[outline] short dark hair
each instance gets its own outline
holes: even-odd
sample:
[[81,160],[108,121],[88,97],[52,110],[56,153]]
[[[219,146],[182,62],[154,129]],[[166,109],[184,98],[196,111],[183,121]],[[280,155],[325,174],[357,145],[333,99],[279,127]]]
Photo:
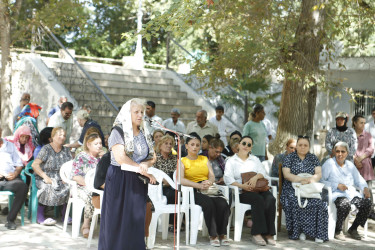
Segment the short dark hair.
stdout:
[[73,104],[70,102],[64,102],[61,106],[61,110],[65,110],[67,107],[69,110],[73,110]]
[[41,146],[48,144],[50,142],[49,139],[51,138],[51,134],[53,129],[53,127],[45,127],[44,129],[40,131],[39,137],[38,140],[38,144]]
[[375,111],[375,107],[374,107],[371,112],[374,112]]
[[220,147],[224,149],[225,146],[224,145],[223,141],[217,138],[213,138],[209,143],[209,147],[210,146],[214,148],[218,148]]
[[237,135],[236,134],[240,136],[241,138],[242,136],[241,132],[240,132],[237,130],[235,131],[230,134],[230,139],[233,135]]
[[215,110],[219,110],[224,112],[224,107],[222,105],[218,105],[215,109]]
[[155,104],[153,101],[147,101],[147,105],[153,107],[151,108],[155,108],[156,105]]

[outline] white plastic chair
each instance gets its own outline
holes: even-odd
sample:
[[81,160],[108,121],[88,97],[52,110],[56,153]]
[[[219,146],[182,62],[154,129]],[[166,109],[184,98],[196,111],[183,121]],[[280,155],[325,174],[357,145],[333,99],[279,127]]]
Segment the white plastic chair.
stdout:
[[[187,202],[191,214],[190,223],[190,244],[195,245],[197,241],[198,231],[200,229],[202,229],[202,236],[208,236],[208,231],[204,221],[203,212],[201,206],[195,204],[194,189],[191,187],[182,186],[181,184],[182,197],[185,202]],[[229,200],[229,188],[226,186],[217,185],[222,192],[225,197]],[[228,221],[227,232],[227,238],[229,238],[230,226],[230,221]],[[176,171],[173,177],[176,182]],[[188,224],[185,225],[186,231],[188,231]],[[187,222],[189,218],[187,216],[186,221]]]
[[70,191],[69,198],[64,219],[63,232],[66,232],[67,228],[67,224],[69,216],[69,212],[73,203],[72,218],[72,237],[76,239],[79,235],[81,218],[83,209],[85,205],[83,200],[78,197],[77,187],[77,183],[74,181],[70,179],[71,174],[72,170],[72,166],[73,160],[72,160],[63,164],[60,169],[60,175],[62,180],[70,186]]
[[[163,196],[163,179],[167,181],[171,187],[175,189],[176,185],[175,183],[167,174],[160,170],[152,167],[148,172],[152,174],[156,179],[159,183],[159,185],[153,185],[149,184],[148,189],[148,194],[154,205],[155,211],[152,215],[152,219],[149,228],[149,236],[147,240],[147,248],[153,248],[155,243],[156,231],[159,217],[162,216],[161,222],[162,232],[162,239],[166,241],[168,234],[169,214],[174,214],[177,208],[174,204],[167,204],[167,200],[165,196]],[[180,212],[185,214],[188,219],[188,210],[187,201],[182,199],[182,203],[180,207]],[[186,241],[188,245],[189,236],[188,235],[188,230],[186,230]],[[188,224],[185,226],[188,227]]]
[[[328,192],[328,218],[328,236],[329,240],[334,239],[335,231],[337,216],[337,209],[332,199],[332,191],[331,187],[324,186],[326,187],[324,187]],[[343,223],[343,232],[346,233],[349,227],[349,218],[351,217],[351,213],[349,213],[349,214]],[[368,227],[368,223],[366,220],[366,223],[364,227],[364,238],[367,239]]]
[[97,219],[101,212],[102,203],[104,191],[103,190],[99,190],[94,188],[94,180],[96,169],[91,169],[93,170],[88,171],[86,175],[85,176],[85,180],[86,188],[93,193],[99,194],[100,200],[100,208],[94,208],[94,212],[92,218],[88,240],[87,245],[87,247],[90,247],[93,234],[95,227],[95,226],[97,223]]
[[[235,222],[234,235],[234,241],[240,241],[241,239],[243,225],[244,217],[246,211],[251,210],[251,205],[242,203],[240,201],[239,193],[240,195],[239,188],[236,186],[229,185],[231,186],[229,186],[232,190],[232,203],[234,203],[234,217]],[[272,192],[274,197],[277,199],[277,189],[275,186],[271,186]],[[274,237],[275,240],[277,240],[277,216],[275,216],[275,228],[276,234]],[[277,212],[277,202],[275,203],[276,209]]]
[[277,177],[271,177],[272,167],[272,162],[269,160],[264,160],[266,161],[262,161],[262,164],[265,170],[268,177],[271,181],[276,181],[277,183],[277,187],[279,183],[279,178]]

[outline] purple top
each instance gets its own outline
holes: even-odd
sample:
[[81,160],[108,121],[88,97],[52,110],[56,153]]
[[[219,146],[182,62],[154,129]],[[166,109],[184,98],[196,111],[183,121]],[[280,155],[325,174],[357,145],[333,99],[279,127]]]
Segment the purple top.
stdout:
[[365,158],[362,162],[362,168],[358,170],[362,176],[366,181],[373,180],[374,178],[374,173],[371,161],[371,157],[374,151],[373,145],[372,142],[372,138],[371,134],[366,131],[363,131],[358,137],[357,135],[358,144],[357,149],[355,155],[355,157],[362,156],[360,155],[366,154],[367,158]]

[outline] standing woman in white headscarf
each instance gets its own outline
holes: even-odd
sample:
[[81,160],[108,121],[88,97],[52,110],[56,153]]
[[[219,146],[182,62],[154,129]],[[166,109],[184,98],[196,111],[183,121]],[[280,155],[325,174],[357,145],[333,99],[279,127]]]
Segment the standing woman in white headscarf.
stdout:
[[121,165],[128,165],[139,168],[140,174],[149,178],[151,184],[156,182],[154,177],[147,173],[147,169],[153,165],[154,161],[153,157],[154,153],[151,135],[143,125],[143,119],[145,106],[145,102],[140,99],[134,98],[124,104],[115,120],[114,125],[123,128],[124,136],[117,130],[113,129],[108,140],[108,148],[111,153],[111,163],[107,171],[101,215],[99,243],[99,249],[103,250],[120,249],[143,250],[146,248],[144,239],[145,233],[145,221],[147,190],[148,185],[140,180],[137,173],[123,170],[121,170]]

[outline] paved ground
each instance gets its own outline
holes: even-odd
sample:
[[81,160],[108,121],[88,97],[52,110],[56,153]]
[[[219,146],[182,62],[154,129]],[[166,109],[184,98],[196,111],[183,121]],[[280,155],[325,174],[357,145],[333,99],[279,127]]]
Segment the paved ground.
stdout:
[[[86,248],[87,239],[80,237],[76,239],[71,239],[71,226],[68,226],[68,233],[62,233],[62,224],[61,222],[52,227],[44,226],[37,224],[32,224],[26,219],[24,227],[20,226],[20,216],[17,221],[18,229],[11,231],[4,227],[6,220],[6,216],[0,215],[0,249],[32,250],[37,249],[97,249],[98,243],[98,229],[95,230],[94,238],[90,248]],[[375,249],[375,222],[370,220],[368,239],[360,241],[349,239],[345,242],[333,240],[322,244],[318,244],[311,240],[299,241],[288,240],[285,227],[278,236],[277,247],[259,247],[254,245],[250,240],[249,228],[244,228],[241,242],[232,242],[231,246],[227,247],[221,247],[221,249],[288,249],[286,250],[302,249],[306,250],[311,249],[326,249],[330,248],[334,249],[347,250]],[[197,246],[186,246],[184,238],[184,234],[182,234],[180,249],[219,249],[214,247],[209,246],[207,237],[198,236]],[[173,249],[173,234],[170,232],[168,240],[161,240],[161,233],[158,233],[156,240],[155,249]],[[3,208],[7,204],[7,199],[0,195],[0,203]],[[233,230],[230,235],[233,237]]]

